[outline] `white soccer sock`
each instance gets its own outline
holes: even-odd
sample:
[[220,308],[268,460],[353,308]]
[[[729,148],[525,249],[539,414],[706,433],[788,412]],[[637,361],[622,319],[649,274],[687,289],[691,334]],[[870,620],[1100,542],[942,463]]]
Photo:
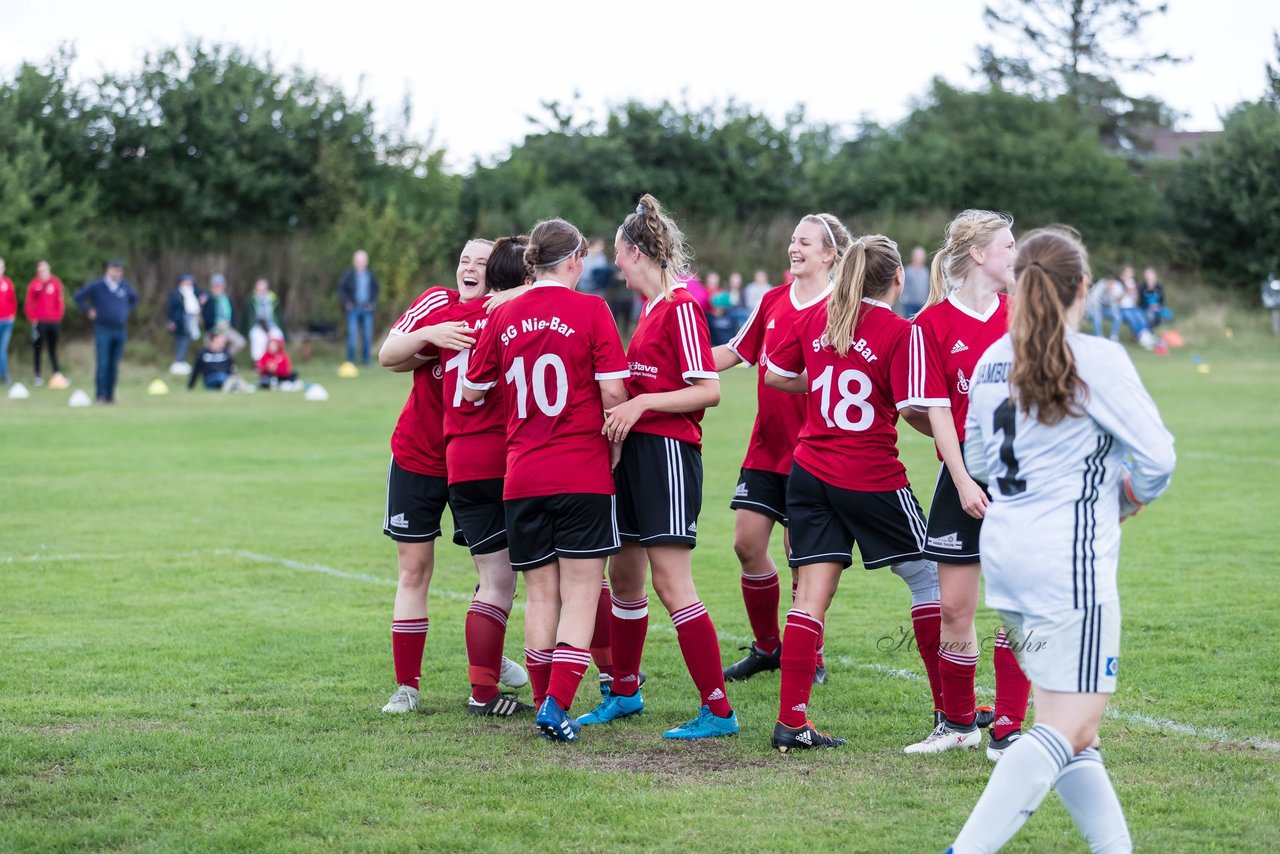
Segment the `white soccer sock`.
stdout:
[[1121,854],[1132,851],[1133,846],[1122,809],[1098,750],[1090,747],[1077,755],[1063,768],[1054,784],[1055,791],[1072,816],[1094,854]]
[[1072,749],[1066,738],[1048,725],[1037,723],[1025,735],[1006,750],[994,769],[983,793],[952,847],[954,854],[980,854],[997,851],[1017,832],[1049,792],[1054,781],[1071,759]]

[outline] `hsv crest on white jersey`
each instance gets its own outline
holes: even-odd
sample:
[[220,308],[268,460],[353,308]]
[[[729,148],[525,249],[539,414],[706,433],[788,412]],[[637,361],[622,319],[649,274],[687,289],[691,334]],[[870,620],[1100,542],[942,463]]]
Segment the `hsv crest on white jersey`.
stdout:
[[1069,332],[1066,338],[1088,392],[1081,403],[1084,416],[1068,416],[1056,425],[1046,425],[1018,410],[1009,386],[1013,349],[1009,334],[996,341],[978,362],[971,377],[964,454],[970,475],[989,484],[992,499],[983,523],[981,548],[988,607],[1022,613],[1042,615],[1117,601],[1116,574],[1120,542],[1119,495],[1122,461],[1127,454],[1134,458],[1131,486],[1138,500],[1145,504],[1165,492],[1175,464],[1174,442],[1123,347],[1101,338]]

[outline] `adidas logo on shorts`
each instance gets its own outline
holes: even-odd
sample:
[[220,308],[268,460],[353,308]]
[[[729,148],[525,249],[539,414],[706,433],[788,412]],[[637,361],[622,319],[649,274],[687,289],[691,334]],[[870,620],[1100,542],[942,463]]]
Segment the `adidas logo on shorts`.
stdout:
[[724,699],[725,695],[724,691],[717,687],[712,693],[707,696],[707,702]]
[[391,527],[402,528],[408,528],[409,526],[404,514],[400,513],[392,516],[389,523]]
[[953,550],[958,550],[962,548],[962,544],[959,542],[958,533],[951,533],[941,537],[928,537],[927,546],[932,547]]
[[961,340],[957,340],[955,344],[951,350],[952,355],[962,352],[966,351],[969,349]]
[[697,526],[696,521],[688,525],[687,529],[687,533],[696,534],[697,530]]

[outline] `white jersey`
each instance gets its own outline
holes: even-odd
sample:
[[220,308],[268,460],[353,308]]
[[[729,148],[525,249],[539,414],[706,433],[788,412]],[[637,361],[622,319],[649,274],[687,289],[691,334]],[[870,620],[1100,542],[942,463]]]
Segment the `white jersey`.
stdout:
[[1046,425],[1017,409],[1009,383],[1013,353],[1011,337],[1007,334],[991,346],[977,363],[970,387],[964,456],[969,472],[977,480],[989,483],[991,498],[979,539],[988,607],[1039,616],[1118,600],[1116,577],[1120,542],[1119,499],[1123,457],[1131,454],[1134,462],[1131,487],[1139,501],[1147,504],[1167,488],[1175,462],[1173,440],[1123,347],[1098,337],[1068,331],[1067,342],[1074,355],[1078,374],[1089,390],[1081,404],[1084,416],[1068,416],[1054,426]]

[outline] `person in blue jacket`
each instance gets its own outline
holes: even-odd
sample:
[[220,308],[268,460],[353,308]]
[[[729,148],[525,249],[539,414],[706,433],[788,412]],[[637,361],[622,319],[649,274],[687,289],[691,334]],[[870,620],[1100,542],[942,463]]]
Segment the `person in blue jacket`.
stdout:
[[187,373],[186,355],[191,341],[200,339],[201,322],[203,309],[207,296],[196,284],[194,277],[190,274],[183,274],[169,297],[167,308],[167,327],[175,339],[174,368],[171,373]]
[[87,284],[75,294],[74,301],[94,325],[96,368],[96,402],[114,404],[119,364],[127,337],[127,322],[138,301],[138,294],[131,284],[123,279],[124,266],[122,261],[113,259],[107,263],[103,276]]

